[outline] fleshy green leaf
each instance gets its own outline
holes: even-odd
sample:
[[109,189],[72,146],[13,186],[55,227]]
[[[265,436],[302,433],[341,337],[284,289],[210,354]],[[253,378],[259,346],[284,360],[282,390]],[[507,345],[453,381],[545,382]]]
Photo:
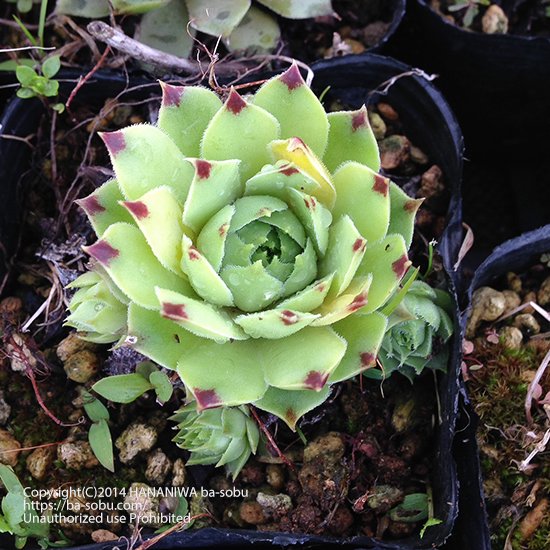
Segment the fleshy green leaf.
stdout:
[[392,234],[373,244],[368,244],[361,264],[358,270],[358,275],[371,273],[373,277],[373,282],[369,292],[368,303],[363,311],[367,313],[379,309],[393,293],[411,264],[407,254],[407,248],[402,235]]
[[387,325],[387,317],[377,312],[368,315],[354,314],[340,321],[334,325],[334,330],[346,339],[348,346],[345,354],[340,363],[329,379],[330,384],[346,380],[376,365],[376,359]]
[[235,213],[232,219],[230,227],[230,232],[235,232],[247,225],[253,221],[262,218],[271,216],[273,212],[279,212],[287,209],[286,203],[281,200],[274,197],[257,195],[240,198],[235,203]]
[[300,138],[295,137],[284,140],[275,140],[269,144],[269,149],[274,160],[285,160],[293,164],[307,175],[318,183],[319,187],[318,191],[311,193],[318,199],[329,209],[333,208],[336,198],[336,192],[330,174],[321,161]]
[[337,335],[331,328],[325,327],[317,328],[307,327],[286,338],[275,340],[262,340],[261,359],[265,377],[270,386],[290,390],[301,390],[310,389],[319,391],[324,387],[329,376],[336,368],[344,355],[347,346],[346,341]]
[[242,193],[239,171],[239,160],[213,161],[207,161],[193,158],[190,163],[194,164],[195,172],[183,211],[183,222],[185,226],[190,228],[196,235],[210,218],[220,209],[236,200]]
[[267,145],[280,136],[280,126],[276,118],[262,108],[247,102],[232,88],[227,100],[222,108],[214,116],[206,129],[201,146],[201,157],[211,160],[225,160],[238,158],[242,161],[240,167],[241,175],[244,182],[260,170],[262,166],[271,160],[267,150]]
[[110,179],[85,198],[75,201],[86,213],[96,234],[100,237],[109,226],[117,222],[134,223],[133,218],[124,207],[119,204],[123,197],[116,179]]
[[280,31],[279,26],[275,18],[271,15],[253,6],[252,5],[243,18],[224,41],[227,48],[231,51],[245,51],[250,54],[264,53],[273,51],[277,45],[280,38]]
[[263,84],[254,96],[253,102],[272,114],[279,122],[281,126],[281,139],[294,138],[299,138],[309,146],[314,154],[321,158],[327,145],[329,125],[325,111],[318,99],[304,81],[296,64],[293,64],[290,69]]
[[354,162],[350,162],[341,166],[333,176],[334,185],[337,193],[336,203],[332,214],[336,220],[341,216],[348,215],[353,221],[360,234],[369,242],[374,242],[385,237],[389,226],[390,212],[389,180],[377,174],[364,165]]
[[284,338],[301,330],[313,322],[319,315],[304,313],[287,309],[278,309],[266,310],[256,313],[241,315],[235,318],[235,322],[242,327],[247,334],[254,338],[264,338],[271,339]]
[[135,201],[123,201],[122,204],[132,216],[139,229],[142,233],[156,258],[164,268],[178,275],[182,275],[181,262],[182,255],[181,240],[183,232],[182,221],[182,209],[171,187],[162,186],[151,190]]
[[329,241],[327,253],[320,265],[319,272],[321,276],[326,276],[330,274],[334,274],[333,281],[329,293],[329,297],[338,296],[346,290],[351,282],[363,258],[366,247],[366,241],[357,230],[353,222],[349,216],[344,215],[335,223],[331,227],[329,231]]
[[302,290],[310,284],[317,276],[317,257],[311,240],[307,239],[305,250],[300,254],[295,257],[294,268],[291,274],[286,281],[282,290],[282,297],[287,297],[294,293]]
[[244,17],[251,5],[251,0],[232,0],[229,2],[226,0],[185,0],[189,13],[191,25],[199,31],[215,36],[228,36]]
[[280,297],[283,285],[278,279],[270,275],[263,266],[261,261],[259,260],[251,265],[245,266],[238,266],[230,265],[223,268],[220,273],[221,277],[230,289],[233,295],[235,305],[241,310],[247,312],[259,311],[272,303]]
[[333,12],[331,0],[315,0],[314,2],[301,0],[258,0],[258,2],[282,16],[292,19],[298,19],[309,18],[326,15],[331,15]]
[[95,383],[92,387],[94,391],[106,399],[113,402],[120,403],[128,403],[132,402],[149,390],[153,389],[153,385],[141,375],[136,372],[131,374],[115,375],[104,378]]
[[330,274],[323,278],[314,282],[303,290],[296,293],[278,304],[278,309],[293,309],[302,312],[310,312],[322,305],[326,297],[331,286],[332,280],[334,275]]
[[352,281],[343,294],[332,299],[328,299],[313,313],[320,313],[321,317],[313,322],[313,326],[323,326],[330,325],[364,308],[369,301],[369,291],[372,281],[372,274],[367,276],[356,277]]
[[397,233],[403,236],[408,249],[411,245],[414,229],[414,220],[417,212],[424,199],[414,199],[409,196],[393,182],[390,182],[390,220],[388,230],[388,234]]
[[292,163],[282,160],[273,165],[266,165],[256,174],[245,183],[245,196],[250,195],[268,195],[286,201],[288,197],[287,190],[290,188],[303,191],[310,194],[316,193],[320,190],[320,185],[306,174],[302,172],[296,167]]
[[219,344],[208,341],[185,352],[178,363],[178,373],[186,386],[193,393],[199,409],[205,409],[215,407],[220,405],[233,406],[254,402],[261,398],[267,389],[267,385],[262,368],[263,341],[250,339],[245,341],[236,341],[231,343]]
[[156,292],[161,309],[162,316],[175,322],[196,335],[220,342],[231,340],[241,340],[249,338],[240,327],[236,325],[228,313],[209,304],[163,288],[157,288]]
[[128,200],[137,200],[148,191],[162,185],[166,185],[172,188],[178,201],[183,204],[186,198],[194,173],[193,167],[183,156],[174,142],[159,128],[146,124],[138,124],[113,132],[100,134],[108,149],[115,173],[124,197]]
[[322,258],[325,254],[328,246],[329,230],[333,217],[328,209],[326,208],[312,196],[303,193],[294,189],[287,189],[288,199],[292,210],[301,222],[304,227],[307,234],[314,244],[317,254]]
[[153,254],[141,232],[134,226],[123,223],[117,223],[108,228],[101,239],[92,245],[83,249],[98,261],[118,287],[137,304],[146,308],[158,309],[158,301],[154,290],[156,284],[191,296],[195,295],[188,282],[167,270],[161,265]]
[[138,38],[139,42],[164,52],[183,58],[187,58],[191,52],[193,45],[194,30],[186,28],[189,20],[189,16],[184,2],[180,0],[172,0],[166,5],[148,12],[141,19]]
[[163,96],[158,119],[158,127],[166,133],[174,142],[185,157],[200,157],[200,144],[205,130],[212,117],[222,106],[222,102],[215,93],[208,89],[196,86],[174,86],[161,82]]
[[233,215],[235,211],[234,205],[227,205],[210,218],[201,231],[197,238],[196,243],[198,250],[202,253],[217,272],[220,270],[225,251],[226,240]]
[[288,425],[291,430],[295,431],[296,422],[304,415],[323,403],[330,394],[330,386],[326,385],[321,391],[309,390],[283,390],[278,388],[270,387],[262,398],[254,403],[255,406],[280,418]]
[[56,13],[61,14],[94,19],[102,18],[109,15],[109,5],[108,0],[57,0],[55,10]]
[[370,126],[366,108],[364,106],[356,111],[345,111],[328,113],[329,128],[327,148],[322,160],[332,173],[344,162],[355,161],[368,167],[375,172],[380,171],[380,158],[378,146],[374,134]]
[[233,296],[231,291],[223,280],[208,261],[194,246],[191,240],[184,234],[182,244],[182,269],[187,274],[190,283],[193,288],[206,302],[219,306],[234,306]]
[[106,420],[102,419],[90,426],[88,438],[92,451],[101,464],[109,471],[114,472],[114,461],[112,439],[109,427]]
[[169,377],[165,373],[160,371],[152,372],[149,377],[149,381],[154,387],[155,391],[157,395],[157,399],[162,403],[169,401],[172,395],[173,391],[173,387]]
[[128,333],[132,342],[131,347],[167,369],[175,370],[179,359],[185,350],[204,341],[172,321],[161,317],[158,311],[153,311],[142,308],[134,304],[130,304],[128,312]]

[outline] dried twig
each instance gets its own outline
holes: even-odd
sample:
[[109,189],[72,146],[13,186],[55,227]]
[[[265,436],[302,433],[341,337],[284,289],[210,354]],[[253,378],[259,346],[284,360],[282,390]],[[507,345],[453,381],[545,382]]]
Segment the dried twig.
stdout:
[[542,362],[536,372],[535,375],[528,388],[526,397],[525,402],[525,411],[527,419],[529,425],[533,425],[533,420],[531,412],[531,407],[535,389],[539,383],[547,368],[550,363],[550,350],[544,358]]
[[107,47],[96,64],[84,77],[80,76],[77,85],[72,90],[66,103],[67,110],[70,110],[70,106],[76,95],[80,89],[103,64],[107,56],[111,51],[110,47],[108,45]]
[[[87,25],[87,31],[96,39],[139,61],[152,64],[170,71],[188,74],[195,74],[201,72],[199,63],[191,60],[178,57],[161,51],[146,45],[126,35],[121,31],[112,27],[101,21],[93,21]],[[226,63],[216,68],[219,74],[233,74],[245,68],[241,63]]]
[[539,442],[531,452],[519,465],[519,471],[525,471],[529,469],[529,465],[532,460],[536,455],[545,451],[547,445],[550,440],[550,429],[548,429],[542,438]]
[[29,46],[26,46],[24,47],[10,48],[0,49],[0,53],[5,53],[22,51],[33,50],[40,50],[45,51],[54,50],[57,48],[53,47]]
[[430,82],[437,78],[439,76],[435,74],[428,74],[424,71],[418,68],[414,68],[410,70],[399,74],[398,74],[383,82],[375,89],[370,92],[367,97],[370,98],[376,94],[382,95],[386,95],[390,89],[396,82],[402,78],[407,77],[421,77]]
[[474,243],[474,235],[473,231],[470,226],[465,223],[462,224],[466,231],[466,235],[465,235],[461,245],[457,256],[457,260],[453,267],[453,271],[457,271],[463,259],[472,247]]
[[499,323],[505,319],[510,317],[523,310],[530,306],[534,309],[542,316],[548,321],[550,322],[550,312],[545,310],[534,301],[529,301],[509,311],[494,321],[494,323]]
[[260,428],[279,457],[296,475],[297,473],[296,468],[293,462],[288,459],[282,452],[275,441],[273,437],[265,425],[260,418],[256,411],[254,407],[250,407],[250,410],[253,416]]

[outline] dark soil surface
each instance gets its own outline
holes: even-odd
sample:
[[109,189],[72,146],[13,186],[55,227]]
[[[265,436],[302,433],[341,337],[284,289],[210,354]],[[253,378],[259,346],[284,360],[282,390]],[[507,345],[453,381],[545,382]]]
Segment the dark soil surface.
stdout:
[[[505,33],[518,35],[550,37],[550,3],[546,0],[501,0],[489,3],[501,7],[507,20]],[[431,0],[430,5],[450,22],[471,30],[481,32],[495,32],[490,30],[492,27],[489,21],[483,22],[482,19],[489,9],[489,5],[479,5],[478,0],[471,0],[470,3],[478,8],[471,24],[467,15],[468,7],[455,11],[451,8],[460,2],[447,0]]]
[[323,58],[340,56],[352,53],[361,53],[377,45],[386,35],[393,20],[398,2],[394,0],[375,0],[367,2],[360,0],[333,0],[332,4],[336,17],[329,16],[306,20],[285,20],[281,26],[285,45],[284,54],[296,56],[308,62]]
[[519,305],[533,301],[547,311],[550,304],[550,269],[546,255],[542,261],[520,275],[511,273],[493,285],[494,290],[480,289],[474,297],[473,319],[483,310],[485,317],[498,315],[496,322],[481,321],[475,330],[470,321],[470,340],[465,343],[465,356],[463,369],[474,410],[480,418],[478,436],[484,480],[484,488],[490,524],[493,547],[520,550],[547,550],[550,537],[550,455],[547,443],[550,432],[550,369],[543,367],[550,357],[550,322],[530,305],[517,312]]

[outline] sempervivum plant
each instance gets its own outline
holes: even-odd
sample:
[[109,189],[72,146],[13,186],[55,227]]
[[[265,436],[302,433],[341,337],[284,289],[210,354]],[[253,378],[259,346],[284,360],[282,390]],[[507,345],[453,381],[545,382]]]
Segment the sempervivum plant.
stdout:
[[330,385],[349,378],[373,366],[389,320],[379,311],[396,289],[410,264],[407,253],[412,238],[414,217],[420,201],[412,199],[379,173],[379,154],[365,108],[327,114],[294,65],[283,74],[264,83],[255,95],[244,98],[232,89],[223,103],[215,93],[200,87],[178,87],[162,84],[163,96],[157,125],[140,124],[102,135],[111,157],[116,177],[80,201],[99,239],[85,249],[92,258],[92,274],[83,275],[72,285],[80,288],[70,305],[69,324],[96,341],[122,341],[164,367],[176,370],[200,409],[252,404],[278,416],[293,429],[298,418],[327,399]]
[[174,440],[181,447],[191,452],[187,465],[194,465],[198,464],[207,465],[226,466],[227,470],[235,477],[245,464],[251,454],[256,452],[259,441],[259,431],[257,425],[250,417],[246,407],[221,407],[210,409],[197,413],[195,403],[191,402],[177,412],[170,420],[177,422],[179,431]]
[[445,370],[448,358],[448,348],[446,344],[453,332],[453,323],[450,316],[452,307],[451,298],[447,292],[433,288],[421,281],[414,281],[401,303],[390,316],[387,331],[382,343],[378,358],[381,369],[371,369],[364,374],[368,377],[378,379],[386,378],[397,370],[412,380],[426,368],[437,370]]

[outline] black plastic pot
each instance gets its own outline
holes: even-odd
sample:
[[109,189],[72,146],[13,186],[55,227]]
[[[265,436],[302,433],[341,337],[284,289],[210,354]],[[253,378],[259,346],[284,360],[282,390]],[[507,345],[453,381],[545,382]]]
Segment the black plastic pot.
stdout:
[[465,30],[445,20],[429,6],[429,0],[409,0],[408,6],[406,32],[399,40],[399,57],[438,75],[438,84],[456,112],[465,134],[469,154],[486,158],[489,154],[497,159],[502,158],[503,152],[512,153],[528,144],[533,158],[546,149],[549,142],[550,112],[547,91],[550,84],[550,40],[545,38],[510,35],[490,35]]
[[[463,449],[457,457],[459,464],[459,478],[463,469],[466,486],[461,483],[461,489],[465,489],[464,495],[469,494],[470,508],[465,509],[466,516],[458,522],[457,531],[471,537],[468,547],[474,550],[491,550],[483,493],[481,471],[475,436],[475,429],[478,419],[468,402],[467,391],[463,390],[465,401],[459,423],[465,426],[463,434],[457,427],[457,445],[461,445]],[[490,285],[496,279],[503,276],[510,271],[521,272],[540,259],[541,254],[550,250],[550,224],[507,241],[496,248],[477,269],[468,289],[468,302],[471,303],[472,294],[476,289],[486,285]],[[462,323],[465,327],[470,311],[470,305],[463,315]],[[484,504],[479,509],[480,501]]]
[[[464,134],[467,160],[463,190],[464,220],[474,228],[476,256],[470,255],[469,260],[474,268],[499,243],[550,222],[550,159],[547,154],[550,144],[550,103],[547,98],[550,85],[550,38],[511,35],[490,35],[465,30],[447,21],[431,8],[429,0],[408,0],[406,17],[390,44],[388,53],[437,76],[435,83],[442,91],[456,114]],[[507,4],[510,0],[496,0],[497,4]]]
[[392,14],[389,26],[385,34],[376,45],[369,49],[369,53],[383,53],[403,20],[406,10],[406,6],[407,0],[379,0],[379,4],[383,4],[384,9],[388,12]]
[[[452,455],[452,449],[459,394],[458,375],[461,353],[461,339],[458,306],[455,298],[455,334],[447,373],[438,378],[441,421],[436,428],[436,445],[434,451],[432,482],[434,502],[434,515],[443,523],[429,528],[422,539],[417,536],[397,541],[378,541],[365,537],[342,539],[305,535],[210,528],[171,535],[154,547],[159,549],[216,547],[271,546],[335,547],[372,548],[396,550],[428,549],[442,545],[450,535],[457,512],[458,490],[455,465]],[[447,268],[453,265],[461,236],[461,218],[460,187],[462,140],[458,125],[441,95],[429,82],[417,77],[403,77],[387,90],[387,99],[400,113],[406,131],[431,158],[442,167],[451,190],[452,199],[449,208],[449,224],[439,248]],[[314,88],[319,92],[330,84],[331,91],[351,106],[373,101],[379,94],[369,93],[388,79],[407,71],[407,67],[391,59],[375,55],[366,55],[322,62],[315,66]],[[113,96],[127,85],[125,80],[121,75],[96,73],[77,95],[78,101],[97,102]],[[13,125],[20,113],[32,107],[28,101],[13,100],[3,120],[5,133],[15,134],[19,128]],[[3,185],[12,189],[16,186],[20,174],[26,170],[25,158],[21,157],[20,162],[10,173],[10,179],[3,179]],[[158,94],[157,83],[153,82],[134,93],[143,98],[153,93]],[[76,547],[72,550],[105,550],[117,546],[111,543]],[[38,125],[42,111],[38,102],[32,104],[34,125]],[[5,142],[0,142],[0,157],[4,164],[11,162],[4,150]],[[455,273],[449,279],[449,287],[453,293]],[[64,93],[70,90],[75,84],[63,84]],[[25,144],[15,142],[20,148]]]

